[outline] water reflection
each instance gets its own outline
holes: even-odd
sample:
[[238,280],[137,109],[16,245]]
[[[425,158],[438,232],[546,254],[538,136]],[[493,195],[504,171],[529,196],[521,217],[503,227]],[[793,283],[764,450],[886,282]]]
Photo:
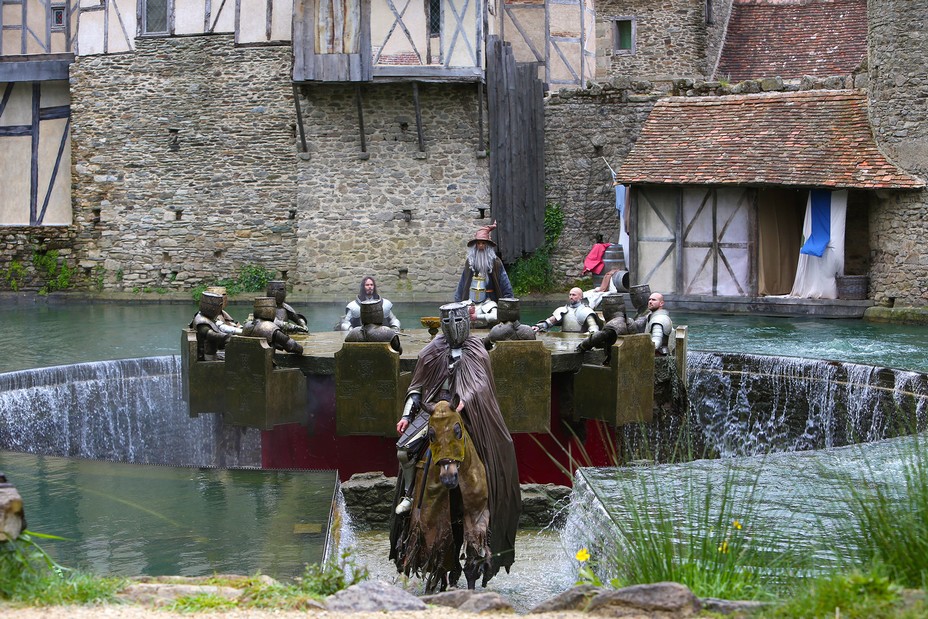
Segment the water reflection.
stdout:
[[148,575],[209,575],[215,573],[253,574],[259,571],[277,578],[292,578],[302,573],[305,564],[322,561],[337,479],[334,471],[276,471],[159,467],[31,455],[0,451],[0,467],[23,496],[29,530],[61,536],[67,541],[46,541],[41,545],[64,565],[103,575],[127,576]]

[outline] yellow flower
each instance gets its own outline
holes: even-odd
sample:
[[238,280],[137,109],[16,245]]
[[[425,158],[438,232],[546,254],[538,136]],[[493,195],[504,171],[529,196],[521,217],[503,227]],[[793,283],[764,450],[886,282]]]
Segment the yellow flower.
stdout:
[[736,519],[737,520],[733,520],[732,526],[737,530],[741,530],[742,528],[742,524]]
[[723,540],[723,541],[718,548],[718,551],[723,554],[727,554],[729,550],[729,545],[728,540]]
[[582,563],[588,561],[590,558],[590,554],[587,548],[582,548],[576,553],[575,558]]

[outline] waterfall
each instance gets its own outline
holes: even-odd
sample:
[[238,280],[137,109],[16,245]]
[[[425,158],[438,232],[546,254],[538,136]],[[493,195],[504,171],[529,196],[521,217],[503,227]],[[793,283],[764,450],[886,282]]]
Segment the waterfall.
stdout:
[[206,415],[191,419],[181,395],[180,361],[176,355],[60,366],[0,374],[0,449],[37,454],[173,466],[260,466],[260,432],[223,426],[220,416]]
[[795,451],[826,448],[878,440],[908,434],[925,428],[928,399],[928,376],[915,372],[848,363],[785,357],[719,353],[705,353],[690,351],[688,357],[690,423],[710,452],[722,456],[750,455],[779,451]]

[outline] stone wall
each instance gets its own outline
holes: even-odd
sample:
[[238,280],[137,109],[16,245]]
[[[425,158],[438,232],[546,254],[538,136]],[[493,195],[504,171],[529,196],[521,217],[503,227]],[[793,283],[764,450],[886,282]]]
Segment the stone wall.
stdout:
[[553,258],[554,273],[562,275],[566,286],[578,278],[583,267],[583,259],[600,236],[607,242],[618,242],[619,224],[615,208],[615,195],[609,166],[617,170],[635,142],[645,120],[661,94],[651,94],[652,86],[649,82],[632,82],[626,78],[616,78],[610,82],[572,91],[565,90],[548,98],[545,113],[545,173],[547,202],[560,205],[565,214],[565,226]]
[[[868,4],[869,38],[869,82],[871,123],[879,145],[897,165],[924,178],[928,178],[928,75],[924,70],[924,60],[928,53],[928,37],[915,24],[928,23],[928,4],[893,0],[871,0]],[[928,191],[911,192],[876,192],[870,211],[871,257],[870,293],[872,298],[887,304],[918,306],[928,303],[928,256],[923,247],[928,234]]]
[[715,75],[715,69],[718,64],[727,30],[728,23],[731,15],[733,0],[709,0],[712,6],[712,22],[706,26],[707,35],[706,44],[706,75],[712,79]]
[[[596,31],[597,66],[596,71],[597,79],[603,80],[618,75],[632,75],[647,79],[659,76],[698,77],[706,75],[707,68],[706,49],[707,28],[705,22],[704,2],[700,0],[606,0],[597,4]],[[636,23],[635,50],[634,54],[614,53],[612,22],[615,18],[634,18]]]
[[186,290],[219,276],[235,274],[242,265],[258,264],[277,271],[296,272],[296,155],[294,136],[295,113],[290,76],[290,47],[235,47],[232,35],[138,39],[136,53],[78,58],[71,68],[74,224],[76,235],[75,257],[84,273],[93,273],[110,290]]
[[463,265],[466,244],[480,226],[491,222],[489,212],[484,220],[478,219],[480,208],[489,209],[489,160],[477,150],[480,144],[476,84],[418,84],[425,152],[420,152],[412,84],[382,84],[362,86],[366,153],[362,155],[354,88],[337,85],[315,85],[304,88],[303,113],[310,152],[299,168],[296,288],[311,297],[329,298],[356,290],[363,274],[376,276],[380,289],[389,298],[451,300]]

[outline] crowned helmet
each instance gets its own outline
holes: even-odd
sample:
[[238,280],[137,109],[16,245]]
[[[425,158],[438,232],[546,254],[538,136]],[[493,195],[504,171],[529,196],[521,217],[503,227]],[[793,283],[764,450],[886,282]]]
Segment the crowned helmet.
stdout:
[[636,310],[640,312],[647,308],[647,303],[651,293],[650,286],[646,284],[632,286],[629,290],[632,302]]
[[452,348],[456,348],[460,347],[470,334],[470,319],[468,309],[468,305],[464,303],[450,303],[440,307],[440,314],[442,331]]

